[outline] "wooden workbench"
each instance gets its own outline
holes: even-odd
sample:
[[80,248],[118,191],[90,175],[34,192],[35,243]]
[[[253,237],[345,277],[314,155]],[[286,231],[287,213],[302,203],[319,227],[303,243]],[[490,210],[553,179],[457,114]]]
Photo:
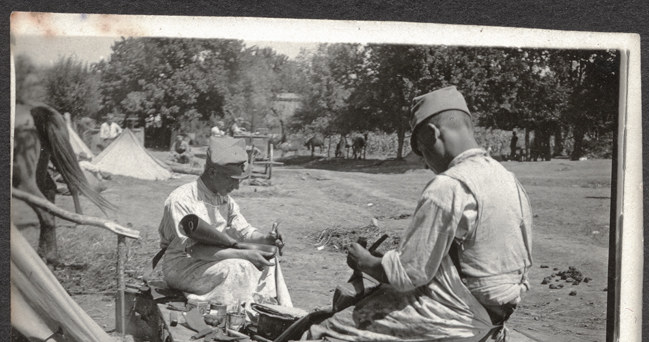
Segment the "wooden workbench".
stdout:
[[273,153],[274,147],[270,140],[270,136],[264,135],[247,134],[245,135],[236,135],[232,137],[239,139],[244,139],[246,143],[246,146],[250,146],[253,151],[255,147],[254,140],[261,140],[266,142],[266,154],[262,160],[255,160],[253,152],[249,156],[249,165],[248,170],[246,176],[247,179],[251,179],[253,176],[253,167],[256,165],[260,165],[264,166],[264,174],[267,179],[271,179],[272,175],[272,167],[274,166],[283,165],[283,163],[274,161]]

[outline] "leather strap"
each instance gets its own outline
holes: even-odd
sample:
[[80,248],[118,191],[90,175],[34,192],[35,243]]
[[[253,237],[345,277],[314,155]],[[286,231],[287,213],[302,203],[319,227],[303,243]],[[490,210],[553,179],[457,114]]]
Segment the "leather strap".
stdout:
[[152,262],[152,269],[156,269],[155,268],[162,257],[165,253],[167,248],[163,248],[153,257]]

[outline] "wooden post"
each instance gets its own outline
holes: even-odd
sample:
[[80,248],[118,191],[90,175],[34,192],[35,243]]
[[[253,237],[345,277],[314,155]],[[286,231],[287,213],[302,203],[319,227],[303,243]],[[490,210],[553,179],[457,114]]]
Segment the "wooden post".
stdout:
[[254,141],[251,136],[250,138],[246,139],[250,142],[251,149],[251,153],[249,155],[249,166],[247,178],[250,180],[252,180],[252,173],[254,165],[254,147],[255,149],[254,142]]
[[327,155],[327,159],[331,158],[330,157],[331,141],[331,136],[329,136],[328,139]]
[[125,310],[125,279],[124,275],[125,271],[125,263],[127,250],[126,247],[125,237],[121,235],[118,235],[118,244],[117,248],[118,256],[117,266],[118,290],[117,316],[116,325],[116,330],[121,333],[122,340],[124,340],[126,331]]
[[272,168],[274,159],[273,156],[273,152],[274,148],[272,143],[270,141],[269,143],[269,163],[267,164],[268,170],[267,168],[268,175],[268,179],[270,180],[272,176]]
[[[267,145],[266,158],[264,158],[268,161],[272,161],[271,154],[272,144],[269,138]],[[264,174],[268,174],[269,172],[269,164],[266,164],[265,167]]]

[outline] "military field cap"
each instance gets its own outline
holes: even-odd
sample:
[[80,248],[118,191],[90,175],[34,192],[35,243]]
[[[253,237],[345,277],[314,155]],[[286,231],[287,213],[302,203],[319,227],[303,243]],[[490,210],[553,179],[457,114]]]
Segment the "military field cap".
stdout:
[[206,162],[207,166],[218,166],[220,170],[234,178],[239,178],[244,169],[248,156],[245,150],[245,141],[225,136],[223,137],[211,137],[209,143]]
[[471,115],[465,100],[461,93],[457,90],[455,86],[448,86],[414,98],[411,110],[411,118],[410,123],[412,134],[410,139],[412,149],[416,154],[421,155],[420,151],[417,150],[415,133],[418,126],[427,119],[442,112],[450,110],[458,110],[464,112],[468,115]]

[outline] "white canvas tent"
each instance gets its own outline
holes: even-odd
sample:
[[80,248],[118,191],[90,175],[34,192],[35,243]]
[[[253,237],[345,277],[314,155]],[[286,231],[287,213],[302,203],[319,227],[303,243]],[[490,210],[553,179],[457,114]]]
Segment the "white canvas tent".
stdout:
[[69,140],[72,147],[76,156],[83,152],[90,158],[94,158],[94,155],[90,149],[83,141],[73,129],[70,124],[67,125],[69,136]]
[[125,129],[120,136],[113,141],[106,149],[93,159],[93,164],[97,166],[100,171],[116,175],[120,175],[149,180],[165,180],[170,178],[172,174],[167,165],[158,160],[150,154],[146,150],[139,142],[137,138],[129,129]]
[[[52,336],[51,341],[96,341],[105,342],[114,341],[97,323],[93,321],[67,293],[49,269],[13,224],[10,226],[11,254],[10,276],[11,282],[11,325],[30,341],[43,341]],[[60,338],[62,336],[54,333],[60,329],[67,338]]]

